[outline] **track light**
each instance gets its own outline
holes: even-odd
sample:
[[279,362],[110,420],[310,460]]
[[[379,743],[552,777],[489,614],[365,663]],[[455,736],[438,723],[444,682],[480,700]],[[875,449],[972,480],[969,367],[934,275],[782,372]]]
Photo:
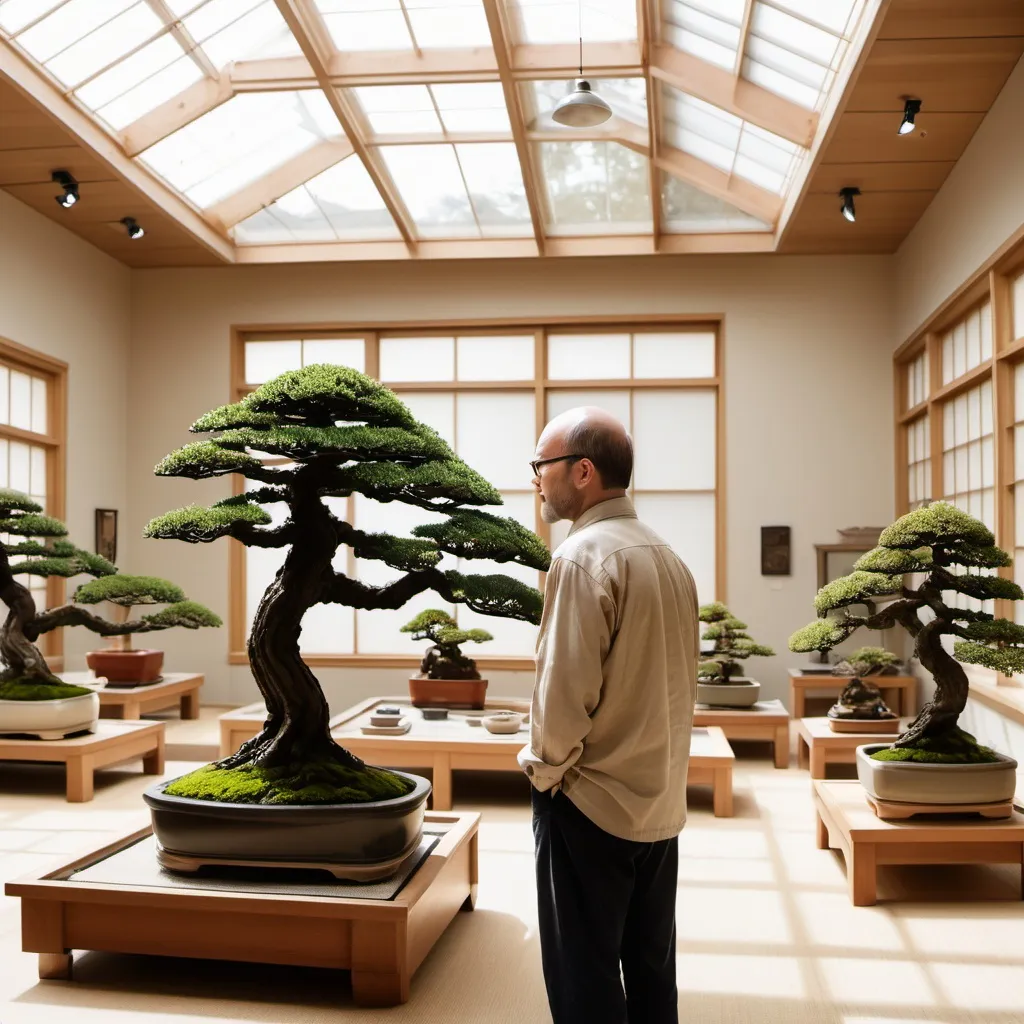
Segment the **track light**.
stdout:
[[132,240],[137,240],[142,238],[145,234],[144,230],[133,217],[123,217],[120,222],[125,226],[129,236]]
[[855,222],[856,218],[856,214],[854,202],[854,196],[862,195],[860,189],[856,187],[845,187],[840,190],[839,194],[843,200],[841,207],[842,215],[850,222]]
[[52,181],[61,185],[63,191],[63,195],[55,197],[55,201],[63,208],[72,208],[80,199],[78,183],[70,173],[64,170],[54,170],[51,176]]
[[922,101],[919,99],[906,98],[905,103],[903,118],[898,130],[898,134],[903,135],[911,133],[915,127],[915,118],[921,109]]

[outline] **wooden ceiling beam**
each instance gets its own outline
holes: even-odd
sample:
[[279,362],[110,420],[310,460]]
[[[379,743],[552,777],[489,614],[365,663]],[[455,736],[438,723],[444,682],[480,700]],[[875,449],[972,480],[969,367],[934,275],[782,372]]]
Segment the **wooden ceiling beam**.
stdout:
[[273,0],[299,45],[316,78],[317,84],[327,99],[355,153],[359,157],[385,204],[411,254],[416,254],[417,241],[412,219],[380,157],[364,140],[358,118],[343,93],[331,83],[329,71],[330,61],[335,52],[325,24],[310,0]]
[[657,163],[660,145],[661,126],[660,87],[654,80],[649,68],[651,51],[656,40],[660,39],[660,9],[657,0],[636,0],[637,19],[641,61],[645,69],[644,73],[648,127],[647,136],[648,181],[652,218],[652,238],[654,251],[658,252],[661,244],[663,214],[661,180],[661,171]]
[[738,85],[740,80],[746,47],[750,31],[754,0],[745,0],[743,13],[740,28],[740,33],[736,59],[734,64],[733,73]]
[[228,239],[214,228],[184,199],[144,166],[131,159],[116,141],[87,114],[68,99],[44,73],[24,59],[7,40],[0,38],[0,77],[6,78],[12,85],[111,170],[112,176],[124,183],[150,206],[173,218],[190,237],[225,262],[232,263],[236,257],[234,247]]
[[215,79],[219,77],[218,70],[213,64],[184,25],[167,5],[166,0],[146,0],[147,6],[168,26],[171,36],[177,41],[184,51],[206,77]]
[[160,105],[127,126],[119,134],[120,142],[126,154],[130,157],[136,156],[163,139],[191,123],[230,99],[235,94],[229,76],[225,74],[215,78],[203,78],[178,95]]
[[537,255],[544,256],[546,243],[540,181],[536,173],[530,143],[527,136],[519,88],[512,75],[512,64],[509,37],[503,21],[503,8],[499,0],[483,0],[484,7],[507,109],[516,150],[520,165],[534,236]]
[[652,48],[651,74],[675,89],[712,104],[764,129],[804,147],[810,147],[819,122],[817,114],[746,80],[738,78],[731,72],[667,45],[659,43]]

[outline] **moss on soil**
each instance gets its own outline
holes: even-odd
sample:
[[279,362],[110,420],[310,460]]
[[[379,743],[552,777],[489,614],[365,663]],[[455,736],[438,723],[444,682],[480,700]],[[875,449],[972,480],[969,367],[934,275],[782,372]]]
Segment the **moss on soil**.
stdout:
[[62,699],[86,695],[94,691],[87,688],[61,683],[50,683],[41,681],[37,679],[27,680],[0,680],[0,700],[32,701]]
[[215,802],[249,804],[330,804],[359,803],[400,798],[415,788],[408,779],[388,770],[371,766],[353,769],[329,761],[268,768],[248,764],[233,768],[222,768],[215,764],[207,765],[172,782],[165,791],[168,795]]
[[999,762],[1000,758],[993,750],[978,743],[972,735],[961,729],[957,728],[950,733],[939,737],[925,737],[909,747],[890,747],[870,755],[875,760],[894,762],[910,762],[940,764],[974,764]]

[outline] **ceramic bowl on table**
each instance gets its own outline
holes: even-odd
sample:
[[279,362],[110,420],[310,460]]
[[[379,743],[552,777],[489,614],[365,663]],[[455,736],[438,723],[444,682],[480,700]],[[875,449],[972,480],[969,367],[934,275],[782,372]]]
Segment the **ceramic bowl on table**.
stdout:
[[483,717],[481,722],[485,729],[493,734],[514,734],[518,732],[523,723],[525,717],[522,713],[509,711],[497,712]]

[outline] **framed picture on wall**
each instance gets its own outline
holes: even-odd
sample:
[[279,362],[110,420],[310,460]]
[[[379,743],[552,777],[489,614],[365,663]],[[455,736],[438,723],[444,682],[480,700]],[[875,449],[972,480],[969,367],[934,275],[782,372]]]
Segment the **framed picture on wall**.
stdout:
[[117,532],[118,512],[114,509],[95,509],[95,552],[113,563],[116,563],[117,545]]
[[791,575],[791,528],[787,526],[761,526],[761,575]]

